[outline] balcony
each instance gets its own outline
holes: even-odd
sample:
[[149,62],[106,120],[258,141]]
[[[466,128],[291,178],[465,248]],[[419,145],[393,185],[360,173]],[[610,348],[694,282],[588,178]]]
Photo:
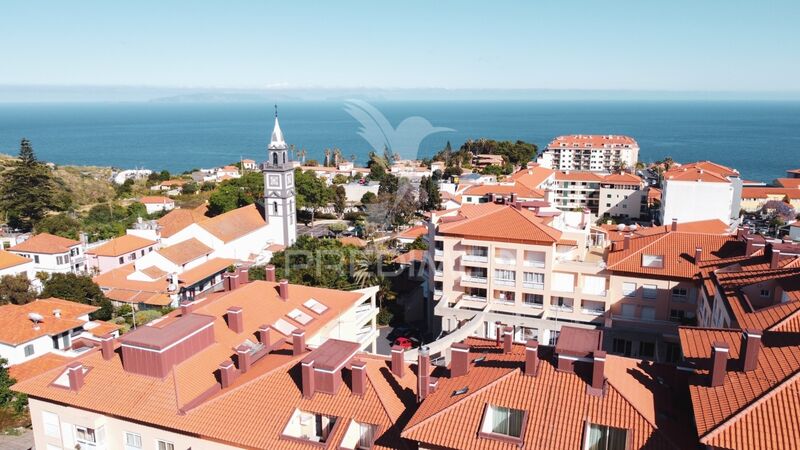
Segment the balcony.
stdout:
[[488,280],[488,278],[484,276],[484,277],[473,276],[467,275],[465,275],[461,277],[462,284],[463,283],[464,283],[487,284]]
[[603,314],[605,309],[596,307],[590,308],[583,307],[582,309],[581,307],[581,312],[584,314],[590,315],[594,315],[598,316]]
[[435,270],[434,272],[434,276],[437,277],[443,277],[443,271],[439,270]]
[[487,297],[485,296],[480,296],[469,294],[463,294],[461,298],[462,300],[469,301],[481,302],[485,303],[487,301]]
[[443,291],[441,290],[434,290],[434,294],[433,295],[435,300],[437,300],[441,299],[443,295]]
[[523,266],[527,267],[540,268],[545,268],[545,261],[543,260],[530,260],[527,259],[523,261]]
[[494,262],[497,263],[495,264],[512,266],[516,265],[516,259],[495,257]]
[[434,256],[437,257],[443,257],[443,249],[435,249],[434,252]]
[[573,306],[569,305],[550,305],[550,311],[567,312],[573,312]]
[[516,283],[515,280],[511,279],[497,279],[497,278],[494,280],[494,284],[497,285],[507,286],[514,287]]
[[515,305],[516,301],[512,299],[500,298],[497,297],[493,298],[493,302],[495,302],[499,304],[510,305]]
[[588,295],[604,297],[608,294],[606,290],[599,290],[588,288],[583,288],[581,291],[582,294]]
[[462,258],[463,261],[468,262],[487,263],[488,261],[488,255],[470,254],[465,254]]
[[523,304],[524,306],[533,308],[538,309],[543,309],[543,303],[531,302],[523,302]]
[[530,289],[543,290],[544,288],[544,283],[532,282],[528,282],[526,281],[522,283],[523,288]]

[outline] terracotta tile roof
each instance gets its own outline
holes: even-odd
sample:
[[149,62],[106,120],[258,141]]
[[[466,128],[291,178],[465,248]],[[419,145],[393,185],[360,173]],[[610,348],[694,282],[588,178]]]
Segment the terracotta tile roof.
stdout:
[[647,193],[648,197],[648,203],[652,205],[657,199],[660,202],[662,198],[662,190],[657,188],[651,187],[649,187]]
[[605,183],[617,184],[634,185],[641,185],[643,182],[641,178],[635,175],[625,172],[617,173],[611,174],[604,176],[602,182]]
[[195,238],[191,238],[170,246],[162,248],[156,252],[168,260],[178,265],[182,265],[204,256],[211,254],[214,250],[207,246]]
[[94,336],[99,338],[115,331],[119,331],[123,326],[114,323],[103,321],[97,320],[92,321],[88,322],[83,327]]
[[192,224],[201,222],[207,219],[205,216],[203,211],[199,211],[195,209],[182,209],[174,209],[162,217],[157,220],[157,222],[160,227],[160,233],[163,238],[168,238]]
[[556,171],[555,176],[556,181],[572,181],[599,182],[603,181],[603,177],[593,172],[583,171]]
[[[363,397],[353,396],[346,381],[336,395],[317,393],[310,399],[303,399],[299,383],[299,361],[307,355],[291,356],[290,346],[279,342],[285,338],[273,327],[270,339],[278,344],[275,350],[255,362],[247,373],[241,374],[231,387],[221,390],[215,374],[219,364],[232,356],[233,348],[250,338],[259,325],[272,323],[295,308],[307,308],[302,304],[312,297],[329,308],[320,315],[307,310],[314,318],[305,328],[308,340],[347,309],[361,301],[362,293],[289,285],[289,301],[278,299],[277,283],[252,282],[230,293],[213,294],[202,300],[197,301],[192,314],[213,317],[214,343],[174,367],[164,379],[128,373],[123,369],[119,355],[105,361],[98,351],[92,351],[80,358],[84,365],[93,368],[86,376],[85,384],[77,393],[55,387],[50,383],[59,374],[54,370],[16,384],[15,389],[34,397],[64,403],[76,408],[90,410],[244,448],[308,449],[310,444],[283,439],[279,436],[295,409],[338,416],[342,423],[329,441],[331,448],[337,448],[350,419],[378,425],[381,429],[376,448],[397,448],[398,434],[405,422],[405,411],[414,406],[415,374],[407,367],[403,378],[392,377],[385,359],[370,355],[358,355],[367,365],[367,389]],[[231,306],[242,307],[244,333],[236,333],[227,326],[224,315]],[[154,326],[167,327],[183,319],[176,310]],[[270,405],[268,414],[264,414],[264,405]]]
[[[747,372],[741,371],[738,364],[741,352],[742,331],[680,327],[679,333],[683,354],[687,364],[696,369],[688,381],[697,429],[701,444],[721,448],[791,449],[800,447],[800,428],[797,421],[798,405],[797,398],[800,388],[798,377],[800,370],[800,345],[796,334],[767,332],[762,337],[763,343],[755,370]],[[709,387],[708,374],[710,367],[711,345],[716,342],[723,342],[729,346],[729,361],[723,384],[716,387]]]
[[178,179],[173,179],[171,180],[167,180],[163,181],[158,185],[163,186],[168,186],[166,187],[173,186],[182,186],[188,182],[186,180]]
[[267,225],[267,221],[262,215],[254,203],[253,205],[245,206],[205,220],[199,223],[200,226],[213,235],[226,243],[246,235]]
[[167,197],[161,196],[144,196],[139,199],[139,201],[144,204],[167,204],[174,203],[174,200]]
[[112,289],[104,293],[107,297],[112,300],[125,303],[138,304],[140,303],[153,306],[164,306],[171,305],[172,301],[170,297],[164,293],[157,292],[121,289]]
[[542,220],[526,209],[520,209],[510,206],[503,206],[498,209],[467,219],[447,223],[443,223],[439,226],[438,233],[444,235],[460,236],[477,239],[501,240],[505,242],[533,242],[549,244],[557,242],[561,237],[561,232],[543,223]]
[[401,233],[397,236],[398,238],[415,239],[419,237],[419,236],[423,236],[427,234],[427,226],[423,225],[415,226],[409,228]]
[[65,238],[47,233],[41,233],[31,237],[25,241],[7,249],[13,252],[24,252],[46,254],[51,254],[68,253],[71,247],[77,246],[81,242],[74,240]]
[[115,238],[104,244],[89,250],[85,253],[100,256],[115,257],[125,255],[140,249],[149,247],[155,245],[157,242],[134,235],[126,234],[126,235]]
[[794,189],[800,188],[800,178],[779,178],[775,180],[779,186],[787,188],[796,188]]
[[[547,148],[577,147],[584,148],[621,148],[625,145],[632,147],[638,148],[637,142],[631,137],[619,135],[567,135],[565,136],[559,136],[549,143]],[[586,147],[587,143],[591,147]]]
[[151,266],[140,270],[140,272],[146,275],[151,279],[156,280],[165,277],[169,273],[160,269],[156,266]]
[[[165,293],[167,289],[167,282],[165,278],[160,278],[154,281],[142,281],[128,278],[136,271],[134,265],[129,264],[98,275],[93,278],[93,281],[101,287],[104,291],[113,290],[139,292],[149,292],[150,294]],[[109,292],[105,294],[110,297]]]
[[681,166],[681,167],[669,170],[663,174],[665,181],[680,181],[703,182],[730,183],[730,180],[724,176],[715,172],[695,167],[687,167]]
[[[695,233],[688,233],[678,231],[632,238],[628,250],[624,250],[620,242],[615,245],[619,250],[613,249],[609,251],[607,259],[607,268],[612,271],[645,275],[672,277],[684,279],[693,279],[700,271],[694,260],[694,255],[696,247],[703,247],[703,257],[711,260],[743,253],[745,245],[732,236]],[[642,267],[643,255],[662,256],[663,260],[663,267]]]
[[0,269],[5,269],[13,267],[24,264],[33,262],[33,260],[2,250],[0,250]]
[[[619,229],[619,225],[611,224],[603,224],[598,227],[604,230],[612,242],[620,241],[624,240],[625,235],[630,234],[634,237],[642,237],[663,234],[667,233],[671,231],[671,225],[655,226],[650,227],[637,225],[635,226],[627,226],[622,230]],[[717,219],[710,219],[708,220],[678,223],[677,226],[677,231],[685,233],[692,233],[722,235],[731,235],[731,227],[725,223]]]
[[537,166],[517,171],[509,177],[516,182],[531,189],[542,189],[541,185],[555,174],[554,170]]
[[[74,328],[82,327],[85,321],[77,319],[81,316],[90,314],[98,309],[97,307],[56,298],[34,300],[26,305],[18,305],[8,304],[0,306],[0,342],[15,346],[29,341],[38,337],[55,335]],[[40,314],[43,319],[37,326],[29,317],[31,313]],[[55,318],[54,310],[60,310],[61,318]]]
[[179,282],[185,286],[191,286],[226,269],[235,263],[236,259],[220,258],[213,258],[193,268],[179,274]]
[[782,201],[785,196],[791,199],[800,199],[800,189],[780,187],[744,187],[742,190],[742,199],[761,199],[774,198]]
[[514,184],[487,184],[477,185],[470,187],[464,191],[463,195],[478,196],[484,196],[489,194],[502,195],[509,195],[515,192],[519,198],[544,198],[544,191],[529,188],[521,184],[516,183]]
[[690,168],[701,169],[705,171],[711,171],[724,177],[739,177],[739,172],[736,170],[726,166],[706,160],[707,161],[699,161],[680,165],[679,168]]
[[[557,371],[551,361],[552,349],[540,346],[539,352],[540,362],[537,376],[524,376],[524,345],[514,345],[511,354],[498,353],[493,341],[471,338],[466,341],[470,345],[473,358],[486,357],[484,361],[471,363],[467,375],[455,378],[439,377],[437,390],[427,397],[410,421],[402,435],[427,447],[469,449],[509,449],[520,448],[514,443],[491,440],[478,436],[486,404],[523,410],[528,413],[521,449],[572,449],[581,447],[587,422],[628,429],[629,448],[679,448],[668,440],[667,433],[660,432],[661,418],[656,417],[654,407],[657,398],[666,400],[666,396],[658,384],[650,364],[635,360],[608,355],[605,364],[608,383],[603,397],[587,394],[585,375]],[[660,410],[666,413],[671,410],[665,403],[659,402]],[[463,394],[454,393],[463,388],[469,389]]]
[[406,253],[401,254],[394,258],[393,261],[394,263],[406,265],[410,264],[415,261],[424,261],[427,251],[419,249],[413,249]]
[[40,356],[19,364],[13,365],[9,367],[9,375],[18,382],[25,380],[32,377],[51,370],[57,367],[61,367],[74,359],[53,353],[47,353]]

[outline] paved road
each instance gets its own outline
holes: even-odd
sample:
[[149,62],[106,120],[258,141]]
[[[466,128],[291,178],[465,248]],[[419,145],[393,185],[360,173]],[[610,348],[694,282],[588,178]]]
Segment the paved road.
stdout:
[[334,223],[339,221],[329,220],[323,221],[315,221],[314,226],[306,226],[302,224],[298,224],[297,230],[299,235],[308,235],[317,238],[329,235],[330,233],[328,226],[330,223]]
[[376,343],[376,353],[383,355],[390,355],[391,351],[391,344],[387,338],[387,336],[394,328],[387,326],[379,329],[379,336]]
[[34,440],[32,430],[26,429],[24,433],[18,436],[4,435],[0,435],[0,448],[4,450],[28,450],[33,448],[34,444]]

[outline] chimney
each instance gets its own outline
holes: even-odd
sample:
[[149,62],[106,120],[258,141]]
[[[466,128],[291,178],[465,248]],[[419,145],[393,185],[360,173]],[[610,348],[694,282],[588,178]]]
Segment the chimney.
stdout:
[[423,401],[428,395],[430,387],[430,379],[429,375],[430,369],[430,360],[428,347],[424,346],[419,348],[418,357],[417,373],[418,381],[418,401]]
[[508,326],[503,329],[503,351],[505,354],[509,354],[512,352],[513,340],[513,327]]
[[495,324],[496,344],[499,347],[501,345],[502,327],[501,322],[496,320]]
[[228,327],[234,332],[238,334],[244,332],[243,315],[243,311],[241,307],[236,306],[232,306],[227,309],[227,319]]
[[713,342],[711,356],[712,363],[712,367],[710,371],[710,386],[715,387],[723,385],[724,383],[727,361],[729,354],[729,347],[727,343],[719,342]]
[[671,231],[677,231],[678,227],[678,222],[677,218],[673,218],[671,224]]
[[453,343],[451,346],[451,365],[450,372],[451,378],[462,376],[467,374],[469,369],[469,356],[470,346],[464,343]]
[[351,388],[352,394],[361,397],[364,395],[366,388],[366,364],[363,360],[356,359],[351,362]]
[[236,377],[236,369],[232,361],[229,359],[219,364],[220,380],[220,384],[223,389],[229,387],[234,381]]
[[510,195],[510,201],[512,204],[516,203],[517,199],[517,193],[513,192]]
[[489,203],[494,203],[495,201],[495,194],[491,193],[487,195],[489,196],[488,197]]
[[694,258],[695,264],[698,264],[700,262],[702,255],[702,251],[703,251],[702,247],[699,246],[695,248]]
[[106,360],[113,358],[114,354],[114,337],[110,334],[106,334],[100,337],[101,345],[101,351],[103,359]]
[[79,391],[84,384],[84,378],[85,376],[83,363],[79,361],[75,361],[67,366],[68,378],[70,389],[71,390],[76,392]]
[[781,251],[773,248],[771,253],[770,266],[771,269],[778,269],[781,253]]
[[271,264],[266,266],[265,271],[265,277],[266,281],[271,282],[275,282],[275,266]]
[[185,300],[180,303],[180,312],[181,316],[184,316],[192,312],[193,306],[192,308],[193,305],[191,301]]
[[624,237],[623,244],[623,250],[627,250],[630,248],[631,236],[630,234],[626,234]]
[[249,281],[249,269],[246,267],[241,267],[239,271],[239,284],[240,286],[248,283]]
[[526,344],[525,353],[525,375],[530,376],[535,376],[537,375],[539,359],[538,356],[538,345],[539,345],[537,340],[528,340]]
[[750,233],[750,229],[749,225],[744,225],[744,227],[742,229],[742,235],[745,236],[749,235]]
[[592,392],[602,396],[605,377],[604,374],[604,370],[606,358],[606,352],[601,350],[593,351],[593,363],[591,385]]
[[61,317],[61,310],[59,309],[54,309],[53,312],[54,317],[58,319],[62,318]]
[[270,339],[270,335],[271,327],[265,323],[258,328],[258,339],[260,343],[264,345],[268,352],[271,345]]
[[303,398],[310,399],[313,397],[315,389],[315,381],[314,360],[307,362],[301,362],[301,370],[302,388]]
[[279,291],[280,297],[283,301],[287,301],[289,296],[289,287],[288,280],[284,279],[282,279],[279,283]]
[[746,255],[748,256],[752,254],[755,250],[754,245],[754,238],[750,236],[745,236],[746,248]]
[[240,344],[236,349],[239,367],[239,371],[242,373],[246,373],[249,369],[252,363],[251,358],[252,358],[249,345],[244,344]]
[[396,345],[391,348],[391,371],[396,377],[401,378],[404,376],[404,371],[405,367],[404,362],[404,349],[397,345]]
[[299,355],[305,352],[306,347],[305,344],[305,334],[304,330],[299,330],[299,329],[292,332],[293,354],[295,356]]
[[762,334],[760,330],[750,329],[745,329],[742,334],[741,354],[740,358],[742,362],[742,370],[746,372],[751,371],[756,369],[758,361],[761,345],[762,347]]

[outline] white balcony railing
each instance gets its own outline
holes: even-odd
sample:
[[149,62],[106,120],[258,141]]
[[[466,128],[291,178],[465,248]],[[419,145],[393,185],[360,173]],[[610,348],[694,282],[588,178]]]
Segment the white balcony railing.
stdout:
[[507,265],[513,265],[517,264],[515,259],[501,258],[495,258],[495,262],[496,264]]
[[503,279],[495,279],[494,282],[496,285],[511,286],[515,286],[515,280]]
[[436,299],[440,299],[443,295],[443,291],[441,290],[434,290],[434,298]]
[[480,302],[485,302],[487,301],[487,297],[483,296],[479,296],[466,294],[462,296],[463,301],[464,300]]
[[524,260],[523,265],[526,267],[541,268],[545,268],[545,263],[544,261],[534,260]]
[[541,290],[545,288],[543,283],[529,282],[523,282],[523,286],[524,288],[533,289],[537,289]]
[[443,271],[439,270],[435,270],[437,271],[434,271],[434,276],[438,277],[442,277],[443,275]]
[[539,309],[543,309],[543,303],[525,302],[522,304],[525,306],[534,308]]
[[471,283],[486,284],[488,280],[486,277],[478,277],[466,275],[461,278],[465,282]]
[[439,249],[435,249],[434,251],[434,255],[437,257],[439,257],[443,256],[443,250]]
[[493,301],[497,303],[509,305],[513,305],[515,304],[515,300],[509,299],[494,298]]
[[572,306],[564,305],[550,305],[550,310],[554,311],[573,312],[573,308]]
[[583,314],[592,315],[602,315],[605,311],[601,308],[582,308],[581,311]]
[[607,291],[605,290],[601,290],[587,289],[585,288],[580,291],[584,294],[597,296],[601,296],[605,297],[607,293]]
[[488,262],[488,256],[484,255],[478,255],[466,254],[462,257],[464,261],[473,262],[485,263]]

